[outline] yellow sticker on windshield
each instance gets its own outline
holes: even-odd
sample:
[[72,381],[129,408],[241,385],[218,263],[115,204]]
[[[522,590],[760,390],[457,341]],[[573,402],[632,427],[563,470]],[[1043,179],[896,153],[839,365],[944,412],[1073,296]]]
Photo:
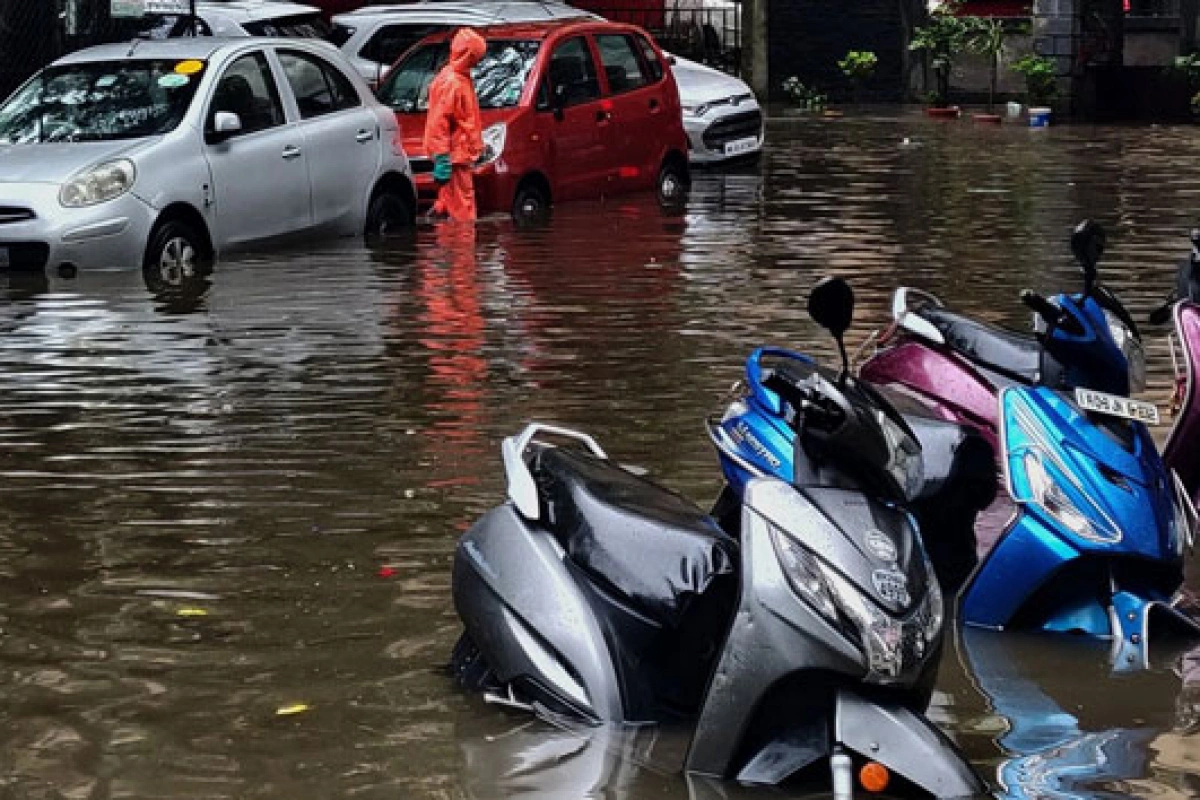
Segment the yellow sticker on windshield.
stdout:
[[198,60],[186,60],[178,63],[174,68],[174,72],[183,75],[191,75],[200,72],[204,67],[203,62]]

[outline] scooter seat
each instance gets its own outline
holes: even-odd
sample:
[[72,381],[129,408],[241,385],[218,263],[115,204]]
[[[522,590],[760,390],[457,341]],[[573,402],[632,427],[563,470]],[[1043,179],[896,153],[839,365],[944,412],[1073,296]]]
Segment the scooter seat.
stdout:
[[544,522],[564,547],[572,561],[600,585],[624,598],[632,607],[655,622],[673,629],[679,627],[693,601],[707,590],[717,577],[736,572],[737,543],[693,503],[604,459],[566,448],[544,448],[536,452],[531,469],[540,489]]
[[1040,374],[1043,348],[1036,338],[989,325],[939,307],[927,307],[920,310],[919,315],[932,324],[941,332],[949,346],[977,364],[1020,382],[1028,384],[1038,383]]

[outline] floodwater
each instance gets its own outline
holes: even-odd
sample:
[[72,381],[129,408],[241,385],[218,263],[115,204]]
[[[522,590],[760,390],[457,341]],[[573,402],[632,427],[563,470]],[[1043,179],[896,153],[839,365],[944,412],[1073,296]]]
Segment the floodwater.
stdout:
[[[804,295],[817,277],[833,272],[852,280],[860,301],[851,347],[885,321],[890,290],[900,282],[927,288],[958,308],[1017,327],[1028,323],[1016,293],[1077,285],[1066,236],[1076,220],[1094,216],[1111,234],[1102,273],[1141,319],[1166,291],[1200,213],[1200,138],[1194,128],[984,128],[872,112],[835,121],[782,117],[770,123],[770,150],[756,167],[699,175],[686,214],[669,218],[645,200],[563,206],[546,229],[516,230],[507,220],[483,220],[473,233],[423,228],[414,242],[373,253],[351,242],[222,262],[203,291],[166,301],[149,296],[137,271],[82,274],[74,280],[0,276],[0,798],[611,798],[615,800],[776,797],[771,793],[684,781],[677,772],[686,741],[678,732],[557,731],[462,696],[441,670],[459,630],[448,593],[454,539],[503,493],[498,444],[532,418],[585,427],[616,457],[707,504],[718,489],[717,465],[702,428],[756,344],[786,344],[831,357],[831,344],[804,315]],[[972,632],[948,646],[931,716],[958,740],[999,793],[1011,797],[1193,797],[1200,790],[1200,667],[1178,659],[1136,676],[1110,677],[1102,646]],[[1165,402],[1172,373],[1161,332],[1148,332],[1152,400]]]

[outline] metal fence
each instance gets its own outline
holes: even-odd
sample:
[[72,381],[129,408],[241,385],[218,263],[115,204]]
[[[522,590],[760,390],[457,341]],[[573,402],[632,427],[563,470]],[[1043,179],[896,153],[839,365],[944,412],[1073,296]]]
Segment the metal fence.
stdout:
[[730,0],[572,0],[572,5],[592,11],[612,20],[634,24],[647,29],[664,49],[676,55],[705,63],[735,74],[739,72],[742,42],[741,3]]

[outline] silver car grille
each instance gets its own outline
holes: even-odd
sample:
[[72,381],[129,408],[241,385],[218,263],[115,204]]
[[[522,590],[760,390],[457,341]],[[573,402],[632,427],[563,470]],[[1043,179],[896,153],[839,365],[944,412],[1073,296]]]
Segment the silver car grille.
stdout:
[[36,214],[30,209],[22,207],[0,205],[0,225],[12,223],[28,221],[36,218]]

